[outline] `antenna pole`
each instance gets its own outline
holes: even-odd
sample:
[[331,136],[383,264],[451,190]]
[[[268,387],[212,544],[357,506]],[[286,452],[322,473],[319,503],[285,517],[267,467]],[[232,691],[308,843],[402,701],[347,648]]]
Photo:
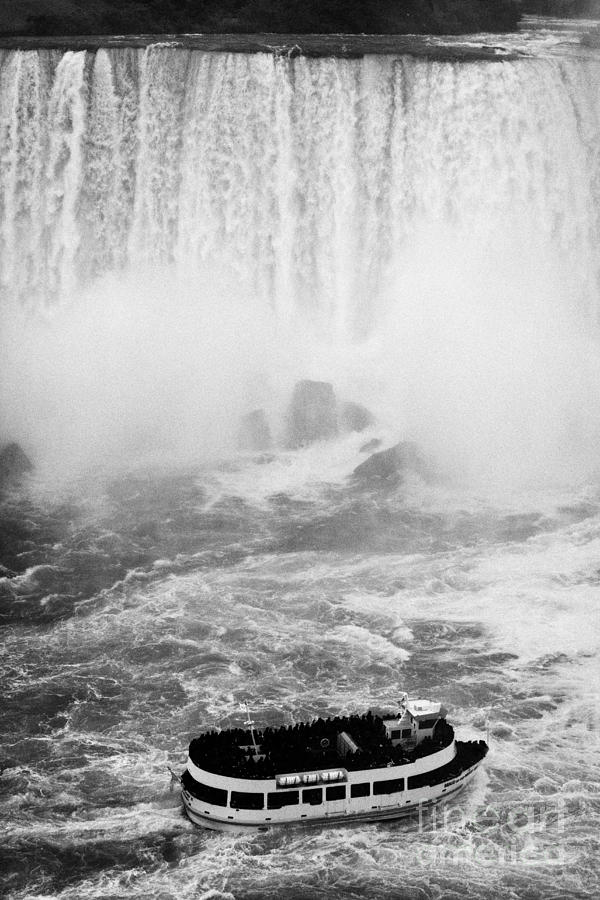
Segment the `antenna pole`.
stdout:
[[244,703],[247,715],[247,719],[245,723],[250,729],[253,747],[256,755],[258,755],[258,748],[256,742],[254,730],[254,723],[251,718],[249,709],[247,701]]

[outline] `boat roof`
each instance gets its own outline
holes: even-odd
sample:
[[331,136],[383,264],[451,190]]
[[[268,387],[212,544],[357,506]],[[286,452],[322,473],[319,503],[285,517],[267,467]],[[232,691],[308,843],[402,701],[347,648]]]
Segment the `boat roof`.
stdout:
[[436,717],[445,717],[447,711],[440,702],[413,698],[409,698],[405,704],[406,710],[417,720]]

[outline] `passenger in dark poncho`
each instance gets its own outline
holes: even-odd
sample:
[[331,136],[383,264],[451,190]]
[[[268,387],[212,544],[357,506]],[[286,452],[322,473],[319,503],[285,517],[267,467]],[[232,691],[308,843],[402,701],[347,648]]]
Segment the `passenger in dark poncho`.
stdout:
[[[217,774],[254,779],[272,778],[277,774],[308,771],[342,766],[351,771],[410,763],[449,745],[455,736],[452,727],[444,720],[438,721],[433,738],[427,738],[410,750],[400,745],[394,746],[387,736],[383,720],[369,711],[365,714],[316,720],[312,722],[253,732],[258,752],[254,748],[253,736],[250,731],[237,728],[221,732],[204,733],[190,742],[190,758],[198,767]],[[337,737],[343,732],[349,734],[359,749],[341,756],[337,748]]]

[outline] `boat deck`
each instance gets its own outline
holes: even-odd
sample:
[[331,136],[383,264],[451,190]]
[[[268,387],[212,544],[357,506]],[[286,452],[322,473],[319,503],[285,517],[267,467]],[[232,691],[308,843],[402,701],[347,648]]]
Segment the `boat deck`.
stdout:
[[255,750],[251,730],[231,729],[221,732],[207,732],[191,741],[189,751],[191,761],[203,770],[232,777],[262,779],[288,772],[297,772],[341,766],[350,771],[363,770],[411,763],[451,744],[454,738],[453,728],[442,718],[436,726],[433,738],[426,738],[416,746],[408,742],[392,742],[387,735],[383,717],[370,711],[366,714],[313,720],[312,722],[254,731]]

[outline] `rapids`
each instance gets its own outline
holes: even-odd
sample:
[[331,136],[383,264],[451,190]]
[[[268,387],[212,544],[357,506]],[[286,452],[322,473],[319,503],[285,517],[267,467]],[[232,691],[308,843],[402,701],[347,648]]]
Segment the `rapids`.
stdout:
[[[599,432],[600,59],[592,52],[561,51],[558,37],[537,31],[535,52],[514,60],[460,63],[387,56],[340,59],[211,53],[159,46],[91,52],[0,51],[0,435],[21,442],[38,465],[35,476],[0,498],[1,749],[0,884],[10,898],[353,898],[591,898],[597,895],[600,812],[598,718],[600,499],[597,452]],[[473,786],[440,816],[384,825],[223,836],[191,827],[169,787],[168,766],[181,770],[190,737],[202,726],[240,724],[246,699],[257,722],[271,724],[389,704],[405,689],[443,700],[460,735],[483,738],[489,726],[491,751]],[[365,403],[378,417],[370,432],[263,457],[235,454],[239,416],[260,405],[280,437],[294,380],[330,379],[341,397]],[[348,480],[366,440],[416,439],[436,464],[436,479],[426,484],[415,476],[385,492]]]

